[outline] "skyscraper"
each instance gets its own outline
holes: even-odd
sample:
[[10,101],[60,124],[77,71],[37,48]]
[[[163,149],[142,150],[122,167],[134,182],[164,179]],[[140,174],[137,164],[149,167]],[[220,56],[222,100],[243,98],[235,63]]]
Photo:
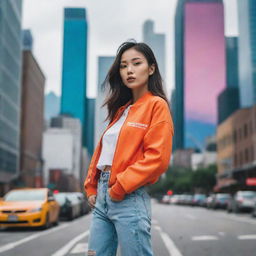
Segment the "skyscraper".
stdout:
[[241,107],[247,107],[251,106],[256,103],[256,5],[254,0],[244,0],[242,1],[238,1],[239,28],[239,64],[239,79],[240,95],[240,99]]
[[173,113],[173,118],[175,129],[174,139],[173,144],[173,150],[180,149],[184,149],[184,53],[183,49],[184,43],[184,5],[186,0],[179,0],[177,4],[175,16],[175,89],[172,93],[172,99],[171,101]]
[[83,136],[83,144],[85,147],[85,135],[86,129],[85,129],[86,103],[86,99],[87,57],[87,29],[86,10],[83,8],[65,8],[64,13],[64,38],[63,55],[62,78],[61,112],[61,114],[67,114],[79,119],[82,124]]
[[237,37],[226,37],[226,77],[227,79],[226,84],[227,84],[226,88],[222,91],[218,97],[218,124],[219,124],[225,120],[236,110],[240,107],[239,96],[239,90],[238,83],[239,85],[238,76],[238,42]]
[[165,73],[166,67],[166,51],[165,36],[164,34],[156,33],[154,31],[154,23],[152,20],[148,20],[144,23],[143,28],[143,41],[151,47],[154,53],[158,63],[161,75],[165,83],[166,77],[166,71]]
[[4,186],[0,185],[0,194],[5,193],[8,189],[8,184],[13,179],[17,177],[19,173],[19,161],[20,155],[19,151],[20,143],[20,106],[21,84],[22,47],[21,34],[21,17],[22,1],[20,0],[13,1],[5,0],[1,0],[0,3],[0,80],[0,183],[5,184]]
[[[189,0],[179,2],[177,9],[180,13],[176,13],[176,26],[178,37],[176,41],[178,52],[176,60],[176,98],[176,119],[179,118],[177,111],[182,111],[182,104],[184,108],[184,125],[185,147],[199,147],[203,145],[206,137],[214,134],[217,118],[217,97],[224,87],[226,83],[225,74],[225,51],[224,28],[224,10],[222,0]],[[182,121],[178,123],[181,125]],[[179,125],[176,130],[180,128]]]
[[22,31],[23,43],[23,50],[31,50],[32,52],[33,46],[33,37],[30,30],[28,29],[26,29]]

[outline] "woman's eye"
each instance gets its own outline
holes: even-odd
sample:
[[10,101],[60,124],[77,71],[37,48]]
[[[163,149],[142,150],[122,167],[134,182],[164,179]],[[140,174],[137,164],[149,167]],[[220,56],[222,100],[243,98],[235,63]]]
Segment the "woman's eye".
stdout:
[[125,68],[127,66],[123,65],[120,65],[120,68]]
[[142,62],[136,62],[135,65],[138,65]]

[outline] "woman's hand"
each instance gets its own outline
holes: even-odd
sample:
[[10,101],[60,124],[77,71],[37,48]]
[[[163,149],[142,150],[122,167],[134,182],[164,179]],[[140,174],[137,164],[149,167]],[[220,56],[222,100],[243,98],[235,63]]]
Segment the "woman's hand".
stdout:
[[115,202],[119,202],[123,200],[118,200],[111,197],[110,193],[110,189],[109,187],[108,192],[109,196],[111,200]]
[[96,199],[96,195],[91,195],[90,197],[89,195],[88,202],[90,207],[93,208],[95,207]]

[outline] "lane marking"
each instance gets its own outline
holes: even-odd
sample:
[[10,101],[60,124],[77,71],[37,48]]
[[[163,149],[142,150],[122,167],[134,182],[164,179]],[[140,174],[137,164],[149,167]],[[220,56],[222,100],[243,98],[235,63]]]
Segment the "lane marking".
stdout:
[[22,239],[15,242],[12,242],[0,247],[0,253],[4,252],[8,250],[10,250],[20,245],[37,238],[44,235],[51,233],[64,228],[70,225],[71,224],[65,224],[58,226],[58,227],[47,230],[41,232],[27,237]]
[[151,223],[154,225],[157,225],[158,223],[159,222],[155,219],[152,219]]
[[192,220],[196,220],[197,218],[194,216],[190,214],[187,214],[183,216],[185,217]]
[[75,244],[79,241],[85,237],[89,235],[89,230],[88,230],[84,232],[74,238],[64,246],[54,253],[53,252],[52,256],[62,256],[66,255]]
[[219,235],[221,236],[225,236],[226,234],[227,233],[220,231],[222,232],[218,232]]
[[88,243],[78,243],[72,250],[70,253],[73,254],[81,253],[85,253],[88,249]]
[[251,234],[249,235],[242,235],[238,236],[238,239],[241,240],[251,240],[256,239],[256,235],[255,234]]
[[218,240],[218,237],[209,235],[206,235],[202,236],[193,236],[191,239],[191,240],[196,241],[205,241],[214,240]]
[[156,225],[155,224],[154,228],[159,231],[161,237],[170,255],[171,256],[183,256],[172,240],[167,233],[163,232],[160,226]]

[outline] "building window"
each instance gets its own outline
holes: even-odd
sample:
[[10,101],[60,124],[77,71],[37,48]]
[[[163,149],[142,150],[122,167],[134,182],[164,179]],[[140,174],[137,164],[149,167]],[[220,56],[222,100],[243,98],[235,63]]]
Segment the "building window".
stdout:
[[237,139],[237,134],[236,129],[233,133],[233,140],[236,145]]
[[242,130],[243,129],[239,128],[239,133],[238,136],[240,142],[242,138]]
[[252,120],[250,121],[249,132],[251,134],[253,134],[253,125]]
[[239,160],[240,163],[240,167],[243,163],[243,152],[240,152],[240,162]]
[[234,166],[236,167],[238,163],[237,162],[238,158],[237,160],[237,154],[235,154],[234,161]]
[[247,138],[248,132],[248,127],[246,123],[244,126],[244,138]]
[[248,148],[247,150],[246,148],[244,152],[245,156],[245,162],[246,164],[249,160]]

